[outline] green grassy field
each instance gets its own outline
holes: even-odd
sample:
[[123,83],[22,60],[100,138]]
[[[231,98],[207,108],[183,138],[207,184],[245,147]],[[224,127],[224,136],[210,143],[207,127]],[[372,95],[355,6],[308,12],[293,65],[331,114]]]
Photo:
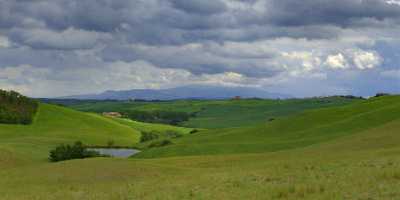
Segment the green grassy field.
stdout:
[[156,131],[160,132],[167,131],[172,131],[185,135],[189,134],[193,129],[189,128],[173,126],[172,125],[158,124],[145,123],[141,122],[133,121],[129,119],[119,118],[114,118],[113,120],[121,124],[131,127],[136,130],[141,131]]
[[91,145],[106,145],[108,141],[112,140],[118,145],[131,146],[139,141],[140,132],[127,126],[106,118],[94,114],[84,113],[56,106],[41,104],[38,112],[32,125],[8,125],[0,124],[0,149],[6,150],[26,160],[46,160],[48,152],[50,148],[62,143],[71,143],[78,140]]
[[[9,200],[22,199],[263,199],[400,199],[400,191],[400,96],[391,96],[371,99],[333,107],[315,109],[283,116],[272,122],[260,122],[253,126],[207,130],[174,140],[174,145],[156,149],[147,150],[132,159],[99,158],[52,163],[45,161],[48,148],[55,143],[80,139],[92,144],[104,144],[110,137],[121,145],[128,145],[139,138],[134,123],[120,123],[114,120],[48,105],[42,105],[34,124],[30,126],[10,126],[0,125],[0,189],[1,199]],[[87,136],[87,130],[93,130],[93,134]],[[26,162],[33,159],[37,162]]]
[[301,112],[305,110],[311,109],[328,107],[344,105],[363,100],[357,99],[351,99],[340,97],[328,97],[324,98],[295,99],[281,100],[245,99],[239,101],[235,100],[185,100],[161,102],[120,102],[116,101],[106,102],[102,101],[96,102],[89,101],[89,103],[84,101],[80,103],[76,103],[68,106],[74,109],[89,112],[95,112],[97,113],[115,111],[121,112],[128,110],[155,111],[154,110],[174,111],[192,113],[197,113],[195,117],[190,118],[190,120],[181,124],[183,126],[197,128],[226,128],[248,126],[253,126],[266,121],[272,118],[277,118]]
[[170,156],[193,155],[228,154],[239,153],[254,153],[267,152],[302,147],[326,141],[368,129],[391,121],[400,118],[400,102],[398,97],[381,98],[373,99],[339,107],[318,109],[307,111],[300,114],[284,117],[271,122],[267,122],[251,127],[231,128],[220,130],[213,130],[199,134],[195,134],[175,141],[175,145],[167,147],[149,150],[138,155],[140,157],[151,157]]

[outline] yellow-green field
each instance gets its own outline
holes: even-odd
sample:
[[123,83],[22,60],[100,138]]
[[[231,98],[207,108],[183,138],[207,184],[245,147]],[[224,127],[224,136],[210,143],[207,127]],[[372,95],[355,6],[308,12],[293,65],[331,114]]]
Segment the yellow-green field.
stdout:
[[400,199],[400,96],[377,98],[342,106],[305,111],[304,113],[287,116],[269,123],[261,123],[255,126],[238,128],[215,129],[185,136],[174,140],[174,145],[145,151],[132,159],[98,158],[52,163],[47,162],[48,150],[56,144],[78,140],[95,145],[105,145],[110,138],[118,145],[135,145],[140,135],[138,127],[98,116],[42,104],[34,123],[29,126],[0,125],[0,199],[164,199],[340,199]]

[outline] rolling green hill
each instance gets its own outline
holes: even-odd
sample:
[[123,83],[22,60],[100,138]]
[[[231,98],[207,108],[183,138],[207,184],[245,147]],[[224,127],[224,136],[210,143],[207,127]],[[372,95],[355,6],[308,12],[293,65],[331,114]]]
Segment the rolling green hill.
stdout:
[[[46,157],[48,147],[60,141],[72,141],[78,138],[92,144],[101,144],[107,141],[110,135],[119,144],[125,144],[138,139],[138,134],[130,134],[133,127],[139,127],[135,122],[120,122],[93,114],[88,114],[48,105],[41,105],[36,120],[30,127],[0,125],[0,193],[3,200],[28,199],[185,199],[327,199],[399,199],[400,192],[400,96],[388,96],[359,101],[343,105],[311,110],[281,117],[271,122],[260,122],[253,126],[209,130],[190,135],[174,140],[174,145],[145,151],[132,159],[97,158],[54,163],[49,163],[42,158]],[[98,130],[95,134],[85,134],[86,130]],[[38,161],[33,163],[25,160],[34,158]],[[147,129],[150,124],[144,124],[142,128]]]
[[[114,111],[120,112],[136,110],[143,111],[168,111],[192,113],[196,113],[195,117],[191,117],[189,121],[181,123],[181,126],[197,128],[225,128],[249,126],[253,126],[268,120],[303,112],[304,110],[328,107],[344,105],[362,100],[356,98],[336,97],[326,97],[324,98],[292,99],[282,100],[251,99],[233,100],[187,100],[156,102],[132,102],[110,101],[76,101],[72,104],[65,102],[66,106],[82,111],[100,113]],[[62,101],[55,101],[62,104]]]
[[175,145],[162,148],[148,150],[137,155],[139,157],[151,157],[170,156],[193,155],[228,154],[241,153],[255,153],[268,152],[302,147],[331,140],[343,136],[354,134],[400,118],[400,96],[390,96],[370,99],[370,100],[339,107],[310,110],[300,114],[286,117],[270,122],[251,127],[237,128],[230,128],[222,130],[213,130],[199,134],[195,134],[175,141]]
[[137,143],[140,135],[139,131],[132,129],[132,128],[109,119],[93,114],[89,114],[80,112],[65,108],[45,104],[41,104],[33,124],[27,126],[21,125],[10,125],[0,124],[0,149],[7,150],[12,153],[21,154],[21,157],[28,160],[37,158],[42,160],[46,159],[49,148],[61,143],[71,143],[78,140],[91,145],[106,145],[109,140],[113,140],[116,145],[123,145],[130,146]]
[[162,124],[158,124],[146,123],[135,121],[129,119],[119,118],[112,119],[120,123],[131,127],[136,130],[141,131],[156,131],[160,132],[167,131],[172,131],[185,135],[190,133],[193,129],[191,128],[180,127]]

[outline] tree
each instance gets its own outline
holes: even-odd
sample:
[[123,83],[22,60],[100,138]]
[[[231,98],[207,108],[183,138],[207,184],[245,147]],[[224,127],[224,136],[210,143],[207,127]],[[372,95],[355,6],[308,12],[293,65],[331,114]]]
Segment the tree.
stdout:
[[34,116],[37,111],[39,103],[35,100],[24,96],[16,92],[12,91],[8,91],[0,90],[0,123],[17,124],[30,124],[33,120]]

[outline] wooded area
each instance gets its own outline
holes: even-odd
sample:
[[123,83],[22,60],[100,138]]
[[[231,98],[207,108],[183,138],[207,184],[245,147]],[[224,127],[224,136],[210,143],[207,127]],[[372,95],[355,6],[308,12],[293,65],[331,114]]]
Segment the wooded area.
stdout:
[[38,108],[38,102],[35,100],[24,96],[14,91],[8,91],[0,90],[0,123],[15,124],[29,124],[31,123],[36,112]]

